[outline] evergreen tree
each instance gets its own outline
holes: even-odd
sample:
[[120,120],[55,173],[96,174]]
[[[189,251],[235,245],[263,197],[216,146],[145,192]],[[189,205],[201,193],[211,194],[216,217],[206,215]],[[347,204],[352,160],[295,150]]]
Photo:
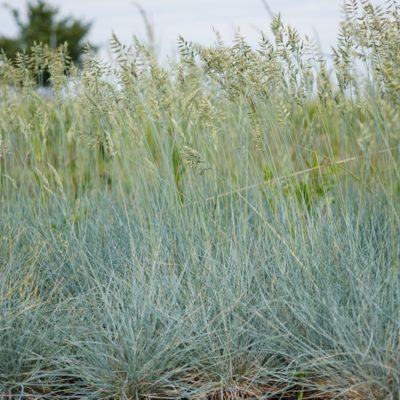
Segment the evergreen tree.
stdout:
[[[47,3],[43,0],[38,0],[35,2],[30,1],[27,3],[26,20],[22,19],[18,10],[9,6],[8,7],[18,28],[18,36],[14,38],[0,36],[0,48],[6,55],[10,59],[15,59],[17,52],[29,52],[29,50],[35,43],[46,45],[54,49],[67,41],[68,47],[68,53],[73,63],[79,64],[86,42],[85,41],[91,27],[91,23],[87,23],[69,16],[63,18],[59,18],[59,9]],[[44,83],[48,83],[47,76]]]

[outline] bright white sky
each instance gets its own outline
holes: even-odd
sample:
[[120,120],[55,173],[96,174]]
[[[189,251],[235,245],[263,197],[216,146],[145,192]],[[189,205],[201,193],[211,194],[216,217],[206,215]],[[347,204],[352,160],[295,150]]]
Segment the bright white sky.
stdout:
[[[227,43],[231,41],[235,31],[240,27],[240,31],[252,45],[257,43],[260,29],[269,32],[269,16],[260,0],[139,0],[140,5],[146,10],[155,29],[158,51],[161,56],[176,54],[176,39],[180,33],[185,39],[205,44],[211,44],[215,42],[213,27],[220,32]],[[107,56],[108,41],[113,30],[123,43],[130,43],[134,34],[145,40],[143,21],[131,0],[47,0],[59,8],[62,15],[69,14],[93,23],[89,39],[102,47],[101,55]],[[284,21],[294,26],[302,33],[314,37],[317,33],[323,52],[330,52],[330,47],[335,44],[339,21],[342,14],[343,0],[267,0],[274,13],[280,12]],[[0,35],[13,35],[16,30],[11,17],[6,9],[0,8]],[[13,7],[23,10],[26,0],[7,0]]]

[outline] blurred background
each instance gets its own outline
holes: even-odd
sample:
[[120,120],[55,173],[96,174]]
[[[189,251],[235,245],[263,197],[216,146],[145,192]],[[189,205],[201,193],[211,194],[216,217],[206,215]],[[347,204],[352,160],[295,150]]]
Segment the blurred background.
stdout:
[[[93,22],[86,38],[99,47],[100,56],[110,57],[108,43],[113,31],[123,43],[130,43],[134,34],[143,40],[147,40],[145,25],[138,4],[142,7],[154,29],[154,36],[157,54],[163,59],[168,55],[176,55],[176,41],[179,34],[187,40],[205,44],[215,43],[213,28],[219,32],[228,45],[238,28],[251,44],[257,44],[260,30],[269,32],[270,15],[268,8],[274,13],[281,13],[284,22],[294,25],[300,32],[316,39],[324,52],[330,52],[330,47],[335,44],[338,26],[342,11],[343,0],[271,0],[267,2],[260,0],[147,0],[135,4],[132,0],[49,0],[45,3],[57,7],[61,17],[69,15],[84,22]],[[0,9],[0,36],[12,37],[18,35],[18,28],[9,9],[20,10],[20,19],[25,17],[27,5],[26,0],[10,0],[8,9],[2,5]]]

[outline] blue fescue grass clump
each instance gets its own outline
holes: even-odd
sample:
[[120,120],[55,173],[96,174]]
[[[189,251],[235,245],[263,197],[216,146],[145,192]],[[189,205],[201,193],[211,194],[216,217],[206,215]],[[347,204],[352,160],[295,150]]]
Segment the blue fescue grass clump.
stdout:
[[[165,203],[153,204],[160,214],[147,220],[140,209],[127,211],[107,201],[88,202],[86,206],[102,210],[78,222],[57,226],[63,202],[45,215],[32,217],[33,204],[15,204],[16,210],[26,210],[18,220],[8,220],[13,243],[2,247],[2,316],[0,372],[3,391],[21,394],[89,398],[132,398],[138,397],[184,398],[216,396],[222,391],[241,398],[283,393],[359,396],[387,398],[399,389],[399,362],[400,294],[398,260],[400,248],[398,224],[393,224],[388,205],[378,197],[365,202],[365,208],[345,210],[332,206],[327,214],[309,215],[299,223],[283,210],[273,212],[249,193],[241,199],[231,198],[216,205],[212,212],[205,214],[203,205],[187,209],[171,209]],[[301,211],[294,203],[292,213]]]
[[[166,68],[158,64],[152,53],[136,40],[128,50],[114,37],[111,43],[117,59],[112,66],[88,54],[80,71],[69,63],[64,46],[55,51],[37,46],[13,61],[3,58],[0,73],[0,399],[265,399],[345,398],[350,399],[398,400],[400,396],[400,274],[399,66],[400,18],[395,1],[381,7],[348,1],[331,68],[310,43],[276,17],[271,25],[273,38],[261,37],[259,49],[252,49],[239,34],[232,46],[226,46],[218,36],[216,46],[207,48],[179,39],[179,59]],[[42,62],[51,71],[52,97],[38,95],[35,75]]]

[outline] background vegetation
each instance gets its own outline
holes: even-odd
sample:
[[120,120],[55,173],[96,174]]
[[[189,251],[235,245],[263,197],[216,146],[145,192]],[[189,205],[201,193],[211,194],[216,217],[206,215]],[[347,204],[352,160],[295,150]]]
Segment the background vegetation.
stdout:
[[[24,20],[17,9],[7,6],[18,28],[18,36],[14,38],[4,36],[0,37],[0,49],[8,58],[13,60],[24,56],[21,55],[36,47],[36,66],[35,74],[40,85],[49,85],[49,73],[46,61],[43,52],[43,46],[55,49],[61,45],[67,43],[68,49],[68,56],[72,62],[79,64],[86,44],[85,40],[90,30],[91,24],[69,17],[58,18],[59,10],[42,0],[36,1],[27,2],[26,19]],[[41,64],[37,64],[40,60]]]
[[[321,56],[312,43],[302,40],[294,28],[285,26],[277,16],[272,23],[273,38],[261,37],[259,49],[252,49],[239,34],[233,46],[226,46],[218,35],[214,47],[204,48],[179,38],[180,59],[166,68],[158,64],[152,53],[137,41],[127,49],[115,37],[111,40],[117,63],[110,65],[88,53],[81,70],[69,63],[64,46],[55,51],[33,45],[31,52],[1,64],[0,113],[0,392],[4,398],[76,398],[95,399],[178,398],[199,399],[296,398],[399,399],[400,376],[399,159],[400,17],[398,4],[394,1],[381,8],[354,1],[348,2],[332,63]],[[37,67],[45,59],[51,73],[52,95],[44,97],[37,92]]]

